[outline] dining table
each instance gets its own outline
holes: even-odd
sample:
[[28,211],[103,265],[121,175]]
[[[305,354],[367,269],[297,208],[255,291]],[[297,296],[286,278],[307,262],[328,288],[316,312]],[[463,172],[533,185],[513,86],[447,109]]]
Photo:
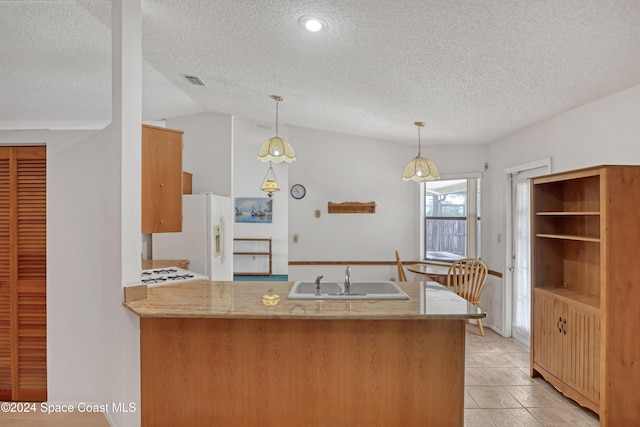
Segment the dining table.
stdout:
[[446,284],[449,267],[448,265],[442,265],[422,263],[414,263],[406,266],[408,271],[418,274],[428,276],[432,280],[446,286]]

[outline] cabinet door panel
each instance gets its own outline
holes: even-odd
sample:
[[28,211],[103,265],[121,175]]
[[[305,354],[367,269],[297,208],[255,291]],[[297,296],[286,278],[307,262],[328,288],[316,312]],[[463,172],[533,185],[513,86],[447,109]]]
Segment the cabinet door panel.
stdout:
[[566,321],[563,351],[564,356],[563,365],[563,381],[573,389],[594,402],[598,400],[599,358],[599,336],[597,316],[593,312],[589,312],[567,303],[565,313]]
[[562,362],[561,352],[562,344],[562,335],[558,327],[562,322],[562,307],[555,299],[539,293],[534,293],[534,299],[533,334],[533,361],[549,372],[559,377],[561,376]]
[[174,130],[143,126],[142,137],[142,233],[168,232],[180,232],[182,228],[182,133]]

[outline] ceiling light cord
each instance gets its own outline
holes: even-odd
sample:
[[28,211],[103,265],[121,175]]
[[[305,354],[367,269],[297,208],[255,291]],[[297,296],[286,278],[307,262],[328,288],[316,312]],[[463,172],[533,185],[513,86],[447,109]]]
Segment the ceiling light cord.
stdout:
[[278,121],[279,105],[279,101],[280,100],[276,99],[276,119],[275,126],[276,136],[279,136],[278,125]]

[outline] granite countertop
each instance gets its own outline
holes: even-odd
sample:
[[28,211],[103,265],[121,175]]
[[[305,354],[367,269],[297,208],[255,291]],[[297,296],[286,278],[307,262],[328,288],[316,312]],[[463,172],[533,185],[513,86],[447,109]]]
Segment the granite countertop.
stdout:
[[[141,317],[202,318],[299,319],[469,319],[485,318],[486,314],[446,288],[434,282],[402,282],[397,285],[410,296],[410,300],[303,300],[286,298],[293,282],[246,282],[193,281],[170,285],[147,288],[147,298],[123,303],[126,307]],[[268,293],[269,289],[280,296],[279,303],[271,308],[263,304],[262,296]]]
[[142,270],[154,269],[158,269],[179,266],[183,265],[186,269],[190,261],[191,260],[185,259],[180,259],[176,260],[141,260]]

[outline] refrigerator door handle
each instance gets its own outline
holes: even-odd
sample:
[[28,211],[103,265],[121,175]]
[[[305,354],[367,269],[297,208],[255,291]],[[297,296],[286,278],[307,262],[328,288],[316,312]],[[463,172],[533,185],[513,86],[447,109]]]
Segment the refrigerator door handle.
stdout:
[[225,236],[225,226],[224,217],[220,215],[220,224],[216,226],[214,231],[215,237],[215,256],[221,256],[221,262],[224,262],[225,256],[224,250]]
[[215,225],[214,228],[214,247],[215,245],[214,252],[214,256],[220,256],[221,252],[221,234],[220,225]]

